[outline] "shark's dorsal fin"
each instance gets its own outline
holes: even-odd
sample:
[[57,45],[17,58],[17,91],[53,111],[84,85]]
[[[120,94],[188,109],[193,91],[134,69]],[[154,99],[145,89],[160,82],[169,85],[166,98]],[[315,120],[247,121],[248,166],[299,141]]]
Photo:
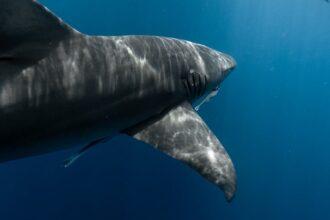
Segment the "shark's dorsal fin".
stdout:
[[9,62],[18,59],[22,60],[27,59],[27,60],[40,59],[43,57],[62,40],[67,38],[76,32],[70,27],[64,23],[43,6],[35,1],[31,0],[0,0],[0,61]]
[[232,199],[236,190],[236,175],[234,167],[230,158],[226,151],[219,141],[202,119],[195,111],[189,103],[185,102],[166,113],[147,122],[136,126],[124,132],[139,140],[151,145],[170,156],[183,162],[199,172],[203,176],[210,181],[218,186],[223,190],[228,201]]

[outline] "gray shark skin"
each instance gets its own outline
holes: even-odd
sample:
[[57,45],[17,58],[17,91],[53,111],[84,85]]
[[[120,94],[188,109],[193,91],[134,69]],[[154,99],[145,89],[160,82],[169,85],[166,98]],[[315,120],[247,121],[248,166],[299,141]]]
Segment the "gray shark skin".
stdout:
[[129,135],[152,146],[168,155],[185,163],[222,189],[228,201],[232,200],[236,189],[236,174],[231,160],[221,143],[194,110],[191,103],[204,99],[218,90],[221,83],[236,64],[232,57],[204,46],[186,41],[169,38],[148,36],[126,36],[110,37],[90,36],[82,34],[67,25],[37,2],[30,0],[0,0],[0,162],[81,146],[86,146],[67,163],[70,164],[89,148],[108,140],[120,133]]

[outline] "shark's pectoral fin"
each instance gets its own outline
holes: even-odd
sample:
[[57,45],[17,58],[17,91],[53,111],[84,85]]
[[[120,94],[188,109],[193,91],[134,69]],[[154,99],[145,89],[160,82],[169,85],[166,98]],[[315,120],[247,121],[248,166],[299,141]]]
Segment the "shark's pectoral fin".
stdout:
[[63,167],[68,168],[70,166],[77,160],[85,153],[91,148],[99,144],[105,143],[106,142],[112,138],[110,137],[103,137],[105,138],[98,139],[89,143],[76,153],[67,159],[63,161]]
[[232,161],[224,148],[216,137],[187,101],[161,116],[136,126],[125,132],[137,139],[151,145],[174,158],[182,161],[187,164],[198,172],[204,177],[221,188],[224,192],[227,200],[230,201],[233,197],[236,190],[236,173]]

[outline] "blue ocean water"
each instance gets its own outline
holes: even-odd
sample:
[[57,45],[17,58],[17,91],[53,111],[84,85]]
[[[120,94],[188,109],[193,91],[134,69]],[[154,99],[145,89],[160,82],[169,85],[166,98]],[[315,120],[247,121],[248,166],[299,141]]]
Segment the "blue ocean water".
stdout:
[[0,165],[0,219],[7,220],[110,219],[152,219],[226,220],[330,219],[330,116],[330,4],[322,0],[172,0],[78,0],[42,0],[41,2],[67,22],[84,33],[95,35],[118,35],[135,34],[168,36],[198,42],[230,54],[236,58],[238,67],[223,84],[219,95],[201,108],[200,114],[223,143],[235,163],[238,177],[238,189],[236,197],[230,205],[226,202],[221,191],[189,168],[146,145],[121,135],[110,142],[94,148],[69,169],[60,168],[62,162],[73,151],[57,153],[5,163]]

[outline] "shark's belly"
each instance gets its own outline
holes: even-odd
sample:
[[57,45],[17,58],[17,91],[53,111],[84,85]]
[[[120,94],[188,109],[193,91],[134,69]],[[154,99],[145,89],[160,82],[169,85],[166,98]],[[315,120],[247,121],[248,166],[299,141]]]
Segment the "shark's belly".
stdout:
[[56,106],[41,108],[21,108],[18,104],[10,109],[0,109],[0,138],[1,142],[0,147],[0,162],[31,156],[37,155],[60,150],[76,147],[82,147],[90,142],[103,137],[110,137],[118,133],[120,128],[116,126],[116,122],[109,121],[105,116],[102,120],[101,116],[93,116],[93,112],[85,112],[81,113],[74,108],[63,106]]
[[111,137],[126,129],[162,112],[167,107],[175,104],[174,100],[164,93],[162,96],[155,96],[140,98],[135,97],[123,99],[119,102],[112,102],[107,105],[101,105],[105,102],[101,100],[91,100],[87,98],[76,103],[65,102],[68,104],[42,104],[38,107],[31,107],[18,103],[11,106],[11,108],[0,108],[0,162],[11,160],[77,147],[82,147],[95,140],[106,137]]
[[[59,86],[48,88],[53,92],[47,93],[47,88],[42,88],[44,92],[35,97],[36,91],[32,92],[33,95],[29,94],[29,84],[22,83],[15,78],[0,83],[1,92],[12,99],[0,101],[0,162],[22,158],[75,147],[81,147],[95,140],[105,137],[110,137],[115,135],[124,130],[161,112],[166,108],[174,105],[178,100],[172,98],[171,93],[163,92],[154,88],[153,92],[147,92],[143,95],[139,95],[139,90],[134,90],[125,89],[126,83],[119,87],[114,93],[98,94],[90,90],[91,95],[85,94],[74,99],[64,95],[68,92]],[[36,81],[30,86],[34,88],[38,87],[38,79],[33,79]],[[47,84],[47,80],[41,80],[40,83]],[[86,89],[83,85],[80,90]],[[7,84],[11,86],[6,88]]]
[[[55,83],[62,73],[54,71],[42,72],[35,69],[28,69],[15,76],[9,76],[4,80],[0,81],[0,162],[26,157],[69,148],[83,146],[94,140],[99,138],[112,136],[117,133],[121,128],[126,126],[125,123],[119,123],[120,118],[109,120],[108,113],[111,112],[112,106],[111,102],[107,101],[103,95],[95,96],[92,89],[90,95],[71,93],[60,83]],[[79,89],[85,91],[89,84],[81,85]]]

